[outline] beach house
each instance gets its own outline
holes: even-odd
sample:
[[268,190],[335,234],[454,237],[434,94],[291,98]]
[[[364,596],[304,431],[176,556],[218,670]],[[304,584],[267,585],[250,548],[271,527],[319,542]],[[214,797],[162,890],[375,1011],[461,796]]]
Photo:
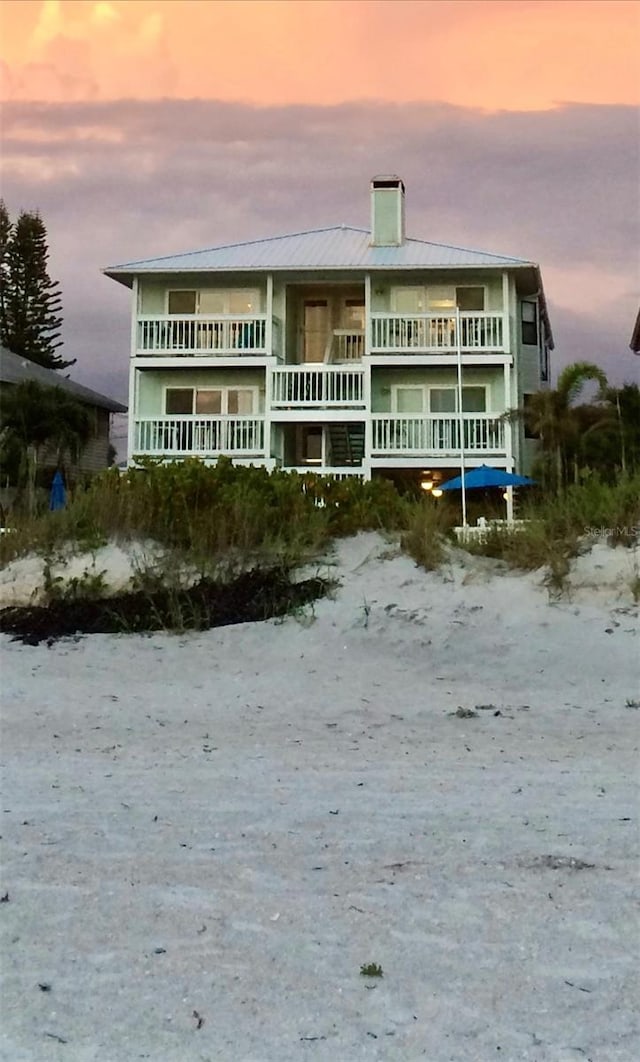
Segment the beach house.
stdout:
[[212,463],[225,454],[238,463],[367,479],[379,475],[434,484],[459,470],[461,454],[468,469],[483,463],[526,473],[535,442],[524,437],[523,428],[502,418],[506,410],[521,406],[549,380],[549,354],[553,343],[539,266],[532,261],[432,242],[405,235],[405,186],[398,176],[375,177],[370,184],[371,230],[340,225],[112,266],[104,273],[132,290],[128,460],[150,457],[172,460],[193,456]]

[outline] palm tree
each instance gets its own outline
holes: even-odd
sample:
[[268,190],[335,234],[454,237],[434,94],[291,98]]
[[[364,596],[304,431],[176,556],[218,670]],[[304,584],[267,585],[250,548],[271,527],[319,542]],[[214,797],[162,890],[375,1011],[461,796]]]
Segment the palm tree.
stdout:
[[[532,436],[539,438],[543,455],[546,459],[543,468],[543,480],[554,482],[557,489],[562,489],[567,480],[570,460],[574,462],[574,473],[577,477],[581,417],[577,413],[577,401],[586,383],[592,381],[599,385],[599,397],[603,395],[607,386],[605,371],[593,363],[581,361],[567,366],[560,374],[555,388],[536,392],[529,396],[526,406],[506,413],[506,419],[522,421]],[[598,425],[591,424],[589,430],[594,431]]]
[[13,446],[20,454],[21,472],[19,486],[26,485],[28,512],[32,515],[35,508],[35,487],[38,462],[45,451],[55,450],[57,467],[61,467],[67,454],[72,460],[77,460],[80,452],[91,436],[93,424],[90,411],[81,403],[60,388],[44,386],[34,381],[27,381],[17,385],[4,388],[0,408],[0,450],[5,453]]

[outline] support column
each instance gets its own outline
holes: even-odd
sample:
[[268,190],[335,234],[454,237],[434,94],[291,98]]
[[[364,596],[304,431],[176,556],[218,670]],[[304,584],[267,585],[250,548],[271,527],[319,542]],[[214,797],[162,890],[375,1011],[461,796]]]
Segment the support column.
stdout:
[[511,332],[510,323],[511,319],[510,308],[510,293],[509,276],[506,271],[502,273],[502,319],[503,323],[502,327],[503,331],[502,342],[502,346],[505,353],[511,353]]
[[138,332],[139,294],[138,277],[133,280],[131,299],[130,365],[129,374],[128,405],[127,440],[127,465],[131,464],[135,446],[135,419],[138,414],[138,372],[136,368],[137,336]]
[[[509,421],[504,421],[505,443],[506,467],[509,472],[514,472],[513,437],[513,424]],[[511,366],[505,363],[504,368],[504,379],[505,411],[512,407],[511,382]],[[513,488],[509,487],[506,491],[506,501],[507,519],[510,523],[514,518]]]
[[267,355],[270,356],[274,354],[273,347],[273,275],[268,273],[267,278],[266,301],[266,316],[265,343]]
[[368,273],[365,277],[365,323],[364,352],[362,361],[363,371],[364,428],[364,448],[362,469],[363,477],[367,481],[371,479],[371,467],[373,436],[372,407],[372,374],[370,357],[371,351],[371,277]]

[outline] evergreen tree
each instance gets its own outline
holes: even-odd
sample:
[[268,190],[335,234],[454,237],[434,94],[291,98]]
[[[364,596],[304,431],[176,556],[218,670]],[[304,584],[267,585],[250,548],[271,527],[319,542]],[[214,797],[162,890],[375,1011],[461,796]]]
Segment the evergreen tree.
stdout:
[[13,229],[7,209],[4,201],[0,200],[0,338],[3,343],[7,334],[6,313],[6,305],[8,296],[9,282],[8,251]]
[[0,338],[4,346],[16,354],[51,369],[65,369],[75,361],[65,361],[55,352],[61,344],[60,329],[62,322],[59,283],[51,281],[48,271],[48,249],[46,228],[38,212],[22,212],[13,226],[3,202],[0,213]]

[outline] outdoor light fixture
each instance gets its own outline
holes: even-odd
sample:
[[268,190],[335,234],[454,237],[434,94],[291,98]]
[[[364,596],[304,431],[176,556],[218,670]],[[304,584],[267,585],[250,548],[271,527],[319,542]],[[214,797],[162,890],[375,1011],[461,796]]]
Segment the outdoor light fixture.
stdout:
[[505,501],[508,500],[508,492],[509,491],[505,490],[502,495],[502,496]]
[[432,490],[432,497],[438,498],[442,496],[443,492],[441,488],[437,488]]
[[432,479],[423,479],[420,483],[421,489],[426,492],[433,491],[434,483]]

